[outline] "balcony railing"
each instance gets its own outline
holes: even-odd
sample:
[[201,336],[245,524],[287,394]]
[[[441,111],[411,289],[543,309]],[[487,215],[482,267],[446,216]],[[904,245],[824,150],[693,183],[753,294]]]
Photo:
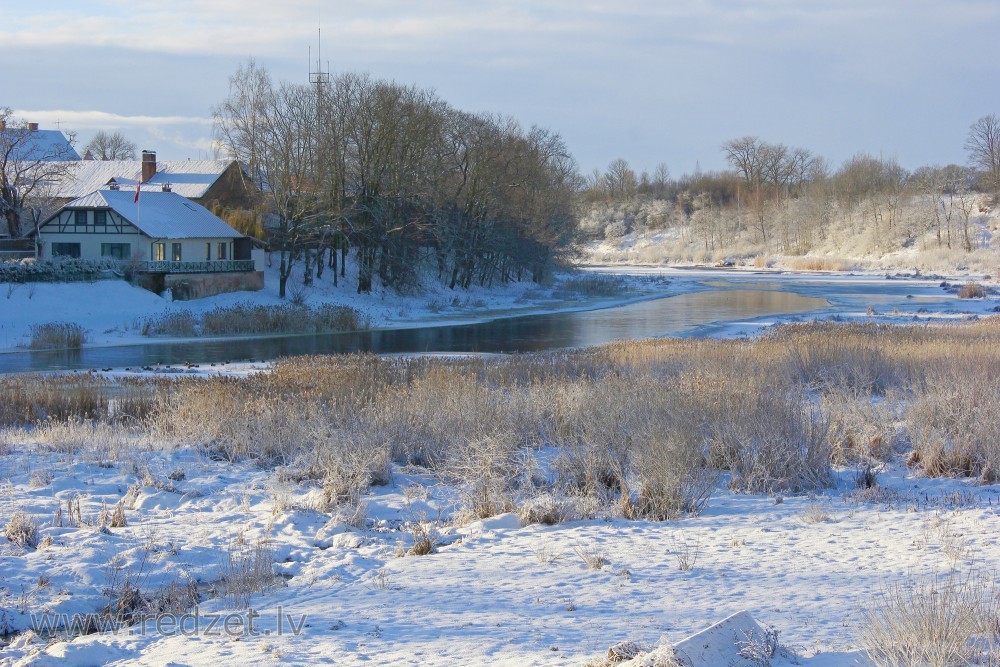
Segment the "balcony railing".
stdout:
[[150,261],[140,262],[136,270],[146,273],[207,273],[230,272],[249,272],[254,270],[254,260],[216,260],[214,261]]

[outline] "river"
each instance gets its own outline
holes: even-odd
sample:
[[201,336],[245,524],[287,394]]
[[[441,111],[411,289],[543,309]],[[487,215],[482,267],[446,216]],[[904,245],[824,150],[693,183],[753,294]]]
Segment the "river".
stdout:
[[[471,352],[488,353],[526,352],[595,345],[614,340],[669,336],[694,336],[719,334],[740,325],[752,328],[764,321],[864,312],[870,306],[881,312],[893,310],[904,315],[945,308],[956,301],[934,281],[842,276],[836,278],[790,274],[762,274],[699,270],[670,272],[664,296],[611,307],[577,311],[515,316],[478,323],[375,330],[337,334],[270,336],[172,342],[156,341],[145,344],[86,348],[76,351],[46,352],[17,352],[0,354],[0,373],[215,363],[248,359],[257,361],[292,355],[367,352],[383,354]],[[615,273],[629,274],[631,270],[619,269]]]

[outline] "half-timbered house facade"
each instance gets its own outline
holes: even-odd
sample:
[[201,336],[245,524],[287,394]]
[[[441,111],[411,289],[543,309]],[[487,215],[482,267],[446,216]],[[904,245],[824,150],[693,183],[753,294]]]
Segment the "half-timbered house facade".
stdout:
[[[70,201],[37,228],[39,257],[67,257],[87,259],[109,258],[129,261],[134,272],[161,277],[151,283],[156,290],[172,286],[180,275],[190,283],[198,281],[222,284],[220,278],[212,281],[205,276],[223,274],[254,274],[250,282],[229,280],[227,284],[250,284],[249,289],[258,289],[263,283],[262,265],[263,253],[253,248],[253,239],[244,236],[202,206],[178,194],[157,188],[152,191],[131,189],[127,190],[112,186]],[[213,289],[201,288],[202,296]]]

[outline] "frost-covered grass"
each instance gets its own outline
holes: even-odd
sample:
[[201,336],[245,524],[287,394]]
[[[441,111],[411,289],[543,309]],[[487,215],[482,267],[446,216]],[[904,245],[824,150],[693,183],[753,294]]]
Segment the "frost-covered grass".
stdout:
[[218,336],[256,334],[323,333],[355,331],[369,328],[369,321],[361,312],[349,306],[325,304],[313,308],[303,304],[264,305],[247,302],[239,302],[232,305],[215,308],[198,316],[188,310],[168,312],[149,317],[142,325],[142,332],[146,335],[156,335],[182,337],[191,337],[199,335]]
[[[815,324],[782,326],[759,338],[631,341],[582,350],[501,358],[381,358],[365,355],[284,359],[252,376],[127,382],[129,393],[109,392],[98,377],[1,378],[0,387],[22,410],[0,434],[0,468],[8,481],[0,498],[0,521],[17,539],[0,539],[0,606],[10,630],[29,628],[32,614],[47,610],[131,623],[164,609],[259,610],[291,609],[310,616],[306,637],[246,638],[237,647],[206,636],[197,649],[185,636],[89,636],[33,656],[39,642],[7,649],[7,655],[42,661],[75,655],[84,661],[179,659],[204,664],[275,652],[293,661],[379,662],[580,664],[626,638],[648,646],[665,634],[677,639],[743,607],[782,630],[782,641],[818,664],[865,663],[858,619],[878,589],[908,574],[933,575],[941,568],[996,567],[997,487],[969,484],[995,480],[1000,321],[986,318],[964,324],[905,326]],[[121,397],[146,391],[135,417],[122,418]],[[91,397],[77,404],[64,402],[65,393]],[[35,424],[24,414],[60,415]]]
[[32,326],[31,339],[29,347],[34,350],[52,350],[79,349],[86,340],[86,335],[81,325],[75,323],[61,322],[51,322]]

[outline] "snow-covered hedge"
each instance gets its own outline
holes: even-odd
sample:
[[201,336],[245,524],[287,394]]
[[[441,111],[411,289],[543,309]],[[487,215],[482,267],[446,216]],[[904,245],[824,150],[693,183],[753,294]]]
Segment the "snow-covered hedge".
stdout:
[[89,281],[119,277],[125,277],[126,271],[123,261],[110,258],[92,259],[56,258],[55,259],[27,260],[0,262],[0,282],[16,283],[39,282],[68,282]]

